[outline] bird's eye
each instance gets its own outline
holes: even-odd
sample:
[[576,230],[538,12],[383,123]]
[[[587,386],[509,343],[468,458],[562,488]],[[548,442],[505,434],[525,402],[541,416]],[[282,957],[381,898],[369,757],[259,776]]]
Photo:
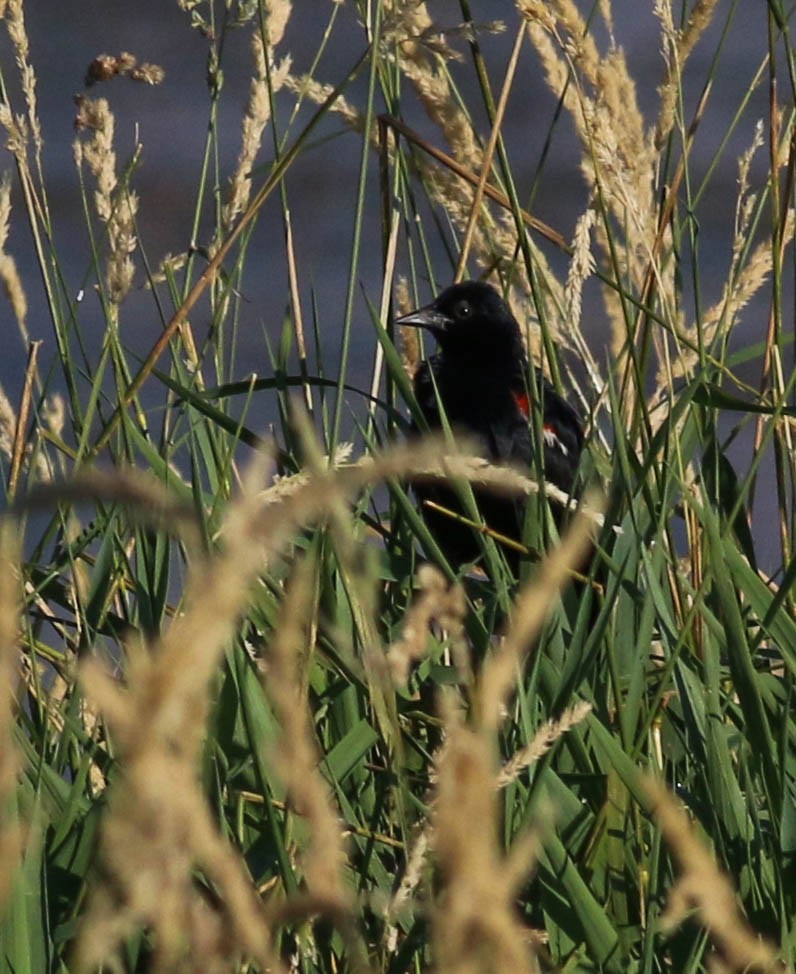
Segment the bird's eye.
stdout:
[[456,306],[454,310],[454,314],[457,319],[467,319],[472,313],[472,306],[468,300],[461,300]]

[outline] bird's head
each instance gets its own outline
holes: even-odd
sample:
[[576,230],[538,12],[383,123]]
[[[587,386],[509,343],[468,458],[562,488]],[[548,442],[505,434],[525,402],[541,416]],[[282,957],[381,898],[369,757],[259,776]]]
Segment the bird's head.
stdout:
[[507,355],[524,358],[519,326],[507,304],[496,290],[489,284],[477,281],[468,281],[449,286],[430,304],[397,319],[395,324],[425,328],[433,334],[443,354],[485,360],[498,356]]

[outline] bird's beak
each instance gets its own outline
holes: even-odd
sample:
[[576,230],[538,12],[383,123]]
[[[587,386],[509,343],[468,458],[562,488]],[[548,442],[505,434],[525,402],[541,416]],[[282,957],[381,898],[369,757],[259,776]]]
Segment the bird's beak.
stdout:
[[435,309],[433,305],[429,305],[423,308],[416,310],[396,319],[394,324],[402,326],[421,327],[437,333],[445,332],[451,323],[451,318]]

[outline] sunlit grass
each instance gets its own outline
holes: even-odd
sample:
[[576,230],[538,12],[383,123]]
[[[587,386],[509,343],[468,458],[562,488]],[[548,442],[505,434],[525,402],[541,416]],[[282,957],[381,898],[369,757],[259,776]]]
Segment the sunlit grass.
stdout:
[[[112,109],[93,90],[79,103],[75,155],[91,249],[86,258],[106,328],[92,343],[54,242],[47,163],[36,125],[35,50],[28,50],[21,0],[8,0],[4,23],[18,63],[2,67],[0,117],[23,206],[10,213],[10,183],[0,183],[0,269],[12,319],[27,342],[25,290],[12,255],[17,226],[31,227],[42,289],[57,350],[56,367],[44,371],[32,347],[20,404],[0,397],[0,447],[7,501],[0,547],[0,737],[0,970],[571,971],[788,970],[796,960],[796,764],[792,418],[793,54],[778,3],[758,13],[771,47],[755,83],[779,85],[761,128],[741,104],[725,119],[710,86],[734,40],[733,10],[703,1],[683,12],[655,5],[665,69],[656,118],[643,117],[622,51],[610,43],[609,5],[521,2],[497,25],[491,7],[461,5],[462,32],[434,22],[434,5],[360,4],[357,60],[337,70],[323,56],[343,9],[332,4],[311,77],[297,77],[286,58],[290,3],[180,4],[211,53],[207,139],[190,242],[169,260],[138,237],[137,155],[117,157]],[[392,330],[393,311],[422,303],[457,276],[487,276],[510,300],[536,360],[587,421],[583,510],[559,542],[538,471],[494,471],[447,437],[404,443],[414,404],[409,376],[422,351]],[[357,202],[333,258],[347,283],[343,307],[317,307],[306,286],[313,273],[292,237],[288,181],[299,158],[331,120],[358,133]],[[514,65],[492,64],[473,40],[504,28],[517,55],[532,58],[558,101],[548,138],[571,125],[587,191],[571,242],[532,213],[549,173],[541,165],[530,188],[503,137],[520,100]],[[407,484],[422,474],[527,494],[531,559],[518,584],[507,569],[499,539],[483,534],[483,573],[444,564]],[[698,232],[713,171],[698,171],[696,146],[712,112],[744,142],[723,282],[708,281]],[[236,351],[246,315],[247,258],[257,233],[282,241],[290,308],[258,376]],[[252,79],[235,170],[219,172],[219,113],[240,111],[221,97],[225,30],[251,33]],[[383,225],[383,277],[364,286],[371,311],[375,369],[365,382],[350,367],[365,222]],[[143,357],[127,346],[132,282],[142,283],[162,335]],[[598,283],[611,356],[581,326],[584,289]],[[717,45],[696,106],[684,97],[696,44]],[[99,64],[106,82],[158,81],[157,65]],[[769,318],[741,351],[734,337],[754,298]],[[334,319],[340,355],[320,366],[322,338]],[[775,498],[766,524],[750,516],[761,485]],[[278,420],[271,436],[260,421],[264,401]],[[760,557],[760,537],[778,540],[776,557]],[[289,108],[274,131],[274,104]]]

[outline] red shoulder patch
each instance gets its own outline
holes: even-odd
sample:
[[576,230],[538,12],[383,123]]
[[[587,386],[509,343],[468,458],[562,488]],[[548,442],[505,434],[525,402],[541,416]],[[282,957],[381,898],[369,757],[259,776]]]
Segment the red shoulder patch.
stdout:
[[512,392],[512,398],[519,409],[525,417],[530,417],[530,402],[527,393],[523,391],[524,392]]

